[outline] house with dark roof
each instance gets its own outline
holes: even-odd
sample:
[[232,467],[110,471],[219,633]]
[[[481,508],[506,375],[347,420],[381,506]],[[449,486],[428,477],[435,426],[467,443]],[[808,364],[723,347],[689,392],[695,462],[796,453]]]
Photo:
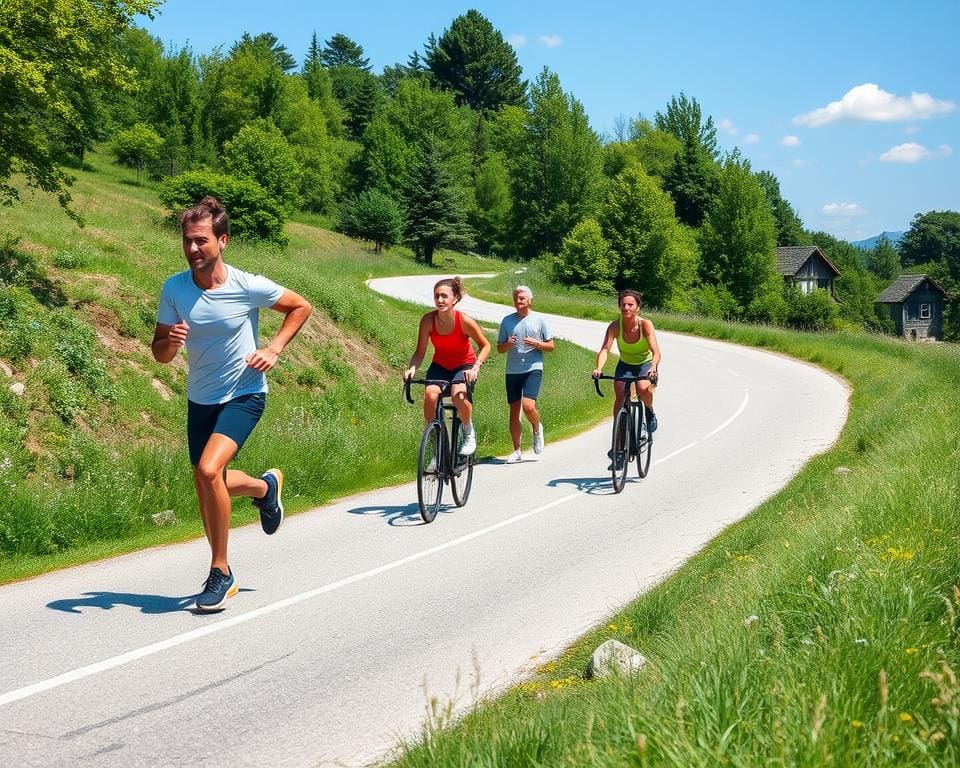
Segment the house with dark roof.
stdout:
[[785,246],[776,248],[776,267],[787,285],[792,285],[806,295],[817,289],[827,290],[835,300],[834,281],[842,273],[830,262],[818,246],[810,246]]
[[874,301],[885,306],[895,326],[897,335],[905,336],[914,340],[936,340],[942,338],[943,324],[943,315],[947,294],[945,290],[925,274],[908,274],[897,277]]

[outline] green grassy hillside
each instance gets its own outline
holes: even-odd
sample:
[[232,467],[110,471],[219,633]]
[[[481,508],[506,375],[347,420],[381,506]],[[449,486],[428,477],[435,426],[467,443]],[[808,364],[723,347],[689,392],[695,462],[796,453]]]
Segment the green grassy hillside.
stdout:
[[[47,196],[26,194],[24,203],[0,212],[0,364],[0,478],[6,502],[0,510],[0,581],[147,545],[202,535],[184,441],[185,367],[182,359],[167,367],[154,362],[149,351],[160,287],[167,276],[185,268],[177,232],[165,223],[154,189],[132,183],[134,175],[93,154],[91,171],[79,172],[72,196],[87,225],[78,229]],[[401,403],[400,370],[411,354],[420,309],[375,295],[363,283],[369,277],[427,271],[400,248],[376,257],[356,242],[306,222],[288,224],[289,247],[284,250],[232,241],[224,257],[239,268],[264,274],[309,298],[317,311],[270,375],[271,396],[264,420],[242,452],[237,465],[253,474],[269,466],[282,466],[288,479],[288,505],[293,512],[356,490],[412,480],[420,429],[420,411]],[[605,408],[585,387],[569,386],[589,366],[590,354],[563,344],[553,358],[556,375],[547,376],[544,401],[552,438],[570,434],[602,418]],[[495,354],[476,391],[481,456],[508,451],[502,390],[503,360]],[[491,264],[449,255],[439,260],[445,270],[488,270]],[[179,521],[173,528],[156,528],[149,515],[172,508]],[[255,519],[250,503],[237,501],[234,519],[238,525]],[[267,337],[279,324],[277,313],[265,313],[260,333]],[[22,397],[10,391],[11,383],[24,386]]]

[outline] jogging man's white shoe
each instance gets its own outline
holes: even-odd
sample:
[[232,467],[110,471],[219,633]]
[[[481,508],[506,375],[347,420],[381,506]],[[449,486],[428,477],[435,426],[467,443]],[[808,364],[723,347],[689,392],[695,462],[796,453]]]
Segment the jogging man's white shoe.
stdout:
[[507,459],[505,463],[510,464],[514,464],[522,462],[522,452],[519,448],[510,454]]
[[544,446],[544,431],[542,423],[541,423],[539,431],[534,433],[534,445],[533,443],[534,452],[539,455],[543,452]]

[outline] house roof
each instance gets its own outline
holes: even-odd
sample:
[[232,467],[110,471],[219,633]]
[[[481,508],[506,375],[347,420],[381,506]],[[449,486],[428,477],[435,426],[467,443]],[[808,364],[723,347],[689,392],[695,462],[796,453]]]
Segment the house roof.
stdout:
[[946,297],[946,291],[934,281],[925,274],[905,274],[898,277],[875,299],[875,303],[901,303],[926,280],[930,285]]
[[841,273],[839,269],[825,256],[818,246],[810,245],[808,246],[785,246],[776,248],[776,264],[778,273],[785,276],[794,276],[814,254],[818,255],[838,277]]

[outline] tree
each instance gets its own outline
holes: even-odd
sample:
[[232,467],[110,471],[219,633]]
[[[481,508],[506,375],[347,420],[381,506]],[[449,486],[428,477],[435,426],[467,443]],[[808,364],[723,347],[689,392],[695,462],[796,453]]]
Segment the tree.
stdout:
[[159,158],[164,142],[163,138],[149,126],[143,123],[138,123],[116,134],[111,144],[111,148],[119,163],[136,169],[138,182],[142,170],[145,166]]
[[571,95],[563,92],[558,76],[544,68],[531,90],[531,109],[526,118],[521,143],[510,170],[513,181],[513,237],[521,256],[530,258],[544,252],[556,252],[566,236],[576,223],[594,213],[603,187],[602,152],[599,138],[591,128],[582,104]]
[[807,242],[802,223],[790,203],[783,198],[780,189],[779,182],[775,175],[767,171],[761,171],[756,174],[757,179],[763,188],[769,209],[774,219],[775,224],[777,245],[782,246],[798,245]]
[[383,95],[378,78],[367,70],[351,66],[342,65],[328,69],[331,78],[333,94],[345,113],[344,123],[350,138],[360,141],[367,126],[377,113],[383,102]]
[[630,124],[630,144],[634,149],[637,158],[646,173],[662,181],[666,176],[675,159],[681,152],[683,148],[683,142],[667,131],[657,128],[647,120],[640,118]]
[[384,247],[389,247],[399,242],[403,234],[404,222],[402,211],[395,201],[377,190],[365,190],[354,200],[346,204],[342,213],[341,228],[344,233],[350,236],[372,241],[375,245],[375,252],[378,256]]
[[905,267],[929,262],[945,262],[952,277],[956,280],[960,280],[960,212],[950,211],[931,211],[924,214],[916,214],[908,230],[901,241],[899,248],[902,262]]
[[654,115],[656,128],[669,132],[682,142],[691,143],[705,151],[711,160],[716,160],[718,155],[716,133],[712,117],[708,116],[705,123],[702,119],[702,110],[696,99],[688,99],[682,91],[679,97],[673,96],[664,113],[658,112]]
[[224,145],[223,154],[224,167],[231,175],[252,180],[258,184],[280,204],[287,217],[301,204],[299,194],[301,169],[294,156],[293,150],[283,135],[271,121],[257,120],[240,129],[234,137]]
[[675,158],[663,182],[664,187],[674,199],[677,216],[682,222],[692,227],[700,226],[717,192],[718,180],[717,168],[708,153],[697,143],[688,137],[683,143],[683,149]]
[[369,59],[363,57],[363,48],[358,44],[345,35],[338,33],[325,42],[325,46],[320,55],[322,64],[329,68],[345,66],[370,71]]
[[616,275],[616,257],[609,244],[603,236],[599,223],[593,218],[588,218],[576,225],[569,235],[565,237],[559,253],[550,260],[550,270],[554,280],[562,284],[582,287],[604,293],[612,293],[614,286],[614,279]]
[[768,208],[765,193],[747,163],[733,159],[727,161],[719,177],[718,192],[700,231],[701,255],[701,276],[705,282],[725,286],[752,319],[769,319],[769,309],[762,313],[750,305],[764,306],[764,294],[771,293],[778,297],[782,295],[782,279],[776,271],[775,258],[776,239],[773,218]]
[[521,71],[514,49],[482,14],[475,10],[470,10],[465,14],[457,17],[438,40],[431,34],[426,47],[426,62],[437,84],[454,92],[458,105],[466,105],[480,112],[493,112],[505,105],[521,106],[525,101],[526,82],[521,80]]
[[69,176],[59,164],[52,145],[57,135],[69,134],[84,147],[97,136],[101,126],[100,95],[113,89],[130,90],[135,86],[132,70],[121,60],[120,37],[137,15],[150,15],[159,3],[155,0],[114,0],[108,4],[93,0],[63,0],[54,4],[33,0],[7,0],[0,5],[0,204],[9,205],[20,199],[19,191],[9,181],[13,173],[24,173],[27,185],[54,194],[65,211],[79,222],[79,217],[70,209]]
[[696,280],[699,256],[693,234],[677,221],[672,200],[643,169],[635,165],[628,167],[610,183],[599,217],[604,237],[615,255],[616,281],[618,287],[632,287],[643,291],[646,300],[651,306],[674,310],[686,310],[688,301],[687,293]]
[[296,68],[296,61],[284,45],[280,43],[276,36],[271,33],[261,33],[252,37],[245,31],[238,42],[234,43],[229,52],[231,56],[245,48],[268,53],[274,60],[279,68],[284,72],[288,72]]
[[321,59],[321,51],[316,34],[314,31],[304,62],[302,73],[309,97],[317,102],[323,111],[325,116],[327,132],[330,136],[339,138],[343,136],[344,111],[334,96],[332,79]]
[[499,254],[503,247],[511,212],[511,203],[509,177],[504,160],[499,153],[491,152],[476,171],[474,181],[474,191],[475,207],[470,211],[469,221],[477,236],[477,247],[480,252],[486,254]]
[[865,256],[867,269],[882,281],[888,282],[898,275],[900,271],[900,255],[887,236],[882,234],[875,244],[874,248],[866,252]]
[[466,220],[466,206],[443,161],[439,143],[430,135],[412,172],[406,198],[407,218],[405,240],[414,250],[418,258],[428,265],[433,265],[433,254],[437,248],[467,249],[473,245],[473,234]]

